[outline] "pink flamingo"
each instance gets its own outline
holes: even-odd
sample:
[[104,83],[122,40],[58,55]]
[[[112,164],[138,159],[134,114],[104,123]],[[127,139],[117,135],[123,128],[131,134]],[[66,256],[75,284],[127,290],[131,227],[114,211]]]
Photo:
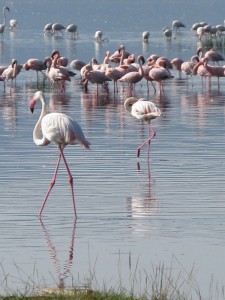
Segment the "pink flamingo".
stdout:
[[142,67],[142,63],[146,62],[145,61],[143,56],[141,55],[139,55],[137,59],[139,66],[139,67],[138,71],[133,71],[129,72],[123,76],[119,79],[120,82],[124,82],[129,83],[131,88],[138,82],[142,80],[144,76],[144,71]]
[[[39,100],[41,102],[42,108],[40,116],[34,128],[33,135],[33,140],[36,145],[41,146],[45,146],[51,143],[56,144],[60,152],[53,178],[51,182],[43,203],[39,212],[39,218],[41,215],[49,195],[55,183],[59,165],[61,158],[63,158],[64,163],[66,167],[67,172],[69,176],[69,183],[71,188],[73,205],[75,217],[76,219],[76,210],[74,197],[73,184],[73,179],[63,152],[64,148],[68,145],[73,145],[78,144],[82,145],[85,149],[90,149],[90,143],[85,137],[81,128],[79,124],[69,116],[62,113],[51,113],[47,114],[45,94],[41,91],[37,91],[34,95],[30,103],[31,112],[33,112],[36,104]],[[39,138],[40,130],[42,131],[43,137]]]
[[16,59],[12,59],[12,63],[4,70],[0,76],[0,80],[3,81],[4,81],[4,88],[5,86],[5,80],[7,80],[7,81],[11,79],[11,86],[14,79],[16,80],[17,75],[19,74],[23,66],[21,63],[20,65]]
[[166,67],[166,63],[164,60],[160,60],[160,61],[151,67],[149,73],[149,77],[153,79],[151,80],[158,82],[160,87],[160,92],[164,91],[163,90],[163,81],[170,79],[174,77]]
[[213,63],[216,62],[218,64],[219,61],[224,61],[224,57],[218,52],[214,49],[211,49],[207,51],[204,54],[202,47],[199,47],[197,50],[197,54],[199,57],[200,58],[206,58],[209,60],[207,61],[212,61]]
[[171,63],[175,68],[178,72],[179,76],[180,79],[181,77],[181,73],[182,69],[181,71],[181,66],[184,61],[180,58],[175,58],[171,60]]
[[208,78],[209,82],[209,86],[211,83],[211,75],[209,71],[208,71],[204,65],[204,58],[202,58],[194,67],[192,73],[194,75],[198,74],[201,77],[202,81],[202,87],[203,85],[203,78]]
[[32,70],[36,71],[37,77],[37,82],[38,80],[38,72],[41,72],[45,77],[45,75],[42,71],[46,70],[47,68],[47,62],[49,61],[49,57],[46,57],[44,61],[39,59],[33,58],[28,59],[26,63],[23,66],[25,70],[30,71],[28,70]]
[[150,151],[150,144],[151,140],[156,134],[154,130],[151,125],[151,120],[161,116],[161,112],[159,108],[152,102],[144,99],[145,98],[140,98],[139,100],[134,97],[130,97],[125,100],[124,105],[124,106],[126,110],[131,112],[131,115],[138,119],[142,121],[142,120],[147,122],[149,129],[149,135],[147,140],[138,147],[136,151],[137,155],[137,157],[139,157],[141,148],[146,144],[148,144]]
[[[53,84],[56,83],[60,85],[62,93],[63,92],[65,91],[65,81],[71,81],[71,75],[69,71],[65,68],[61,67],[58,58],[59,60],[59,56],[57,53],[52,61],[51,57],[49,60],[48,58],[48,67],[46,71],[46,74],[47,76]],[[75,73],[74,74],[75,76]]]
[[113,80],[114,84],[114,93],[119,91],[118,90],[117,81],[123,76],[129,72],[129,65],[124,65],[123,63],[125,56],[125,50],[123,49],[121,49],[120,52],[121,53],[119,65],[120,66],[108,68],[107,69],[105,72],[106,76],[107,76]]
[[219,78],[221,77],[225,77],[225,67],[223,66],[213,66],[208,64],[209,59],[208,58],[204,58],[202,61],[203,64],[205,68],[211,76],[217,77],[218,81],[218,89],[219,87]]
[[107,91],[108,93],[108,81],[112,81],[113,80],[99,70],[93,70],[91,65],[90,64],[88,68],[88,65],[87,67],[83,74],[83,85],[85,89],[86,92],[87,90],[87,86],[89,81],[90,82],[93,84],[97,84],[97,94],[98,92],[98,85],[101,84]]
[[[184,61],[181,65],[181,70],[183,74],[184,72],[184,75],[185,73],[187,80],[189,75],[190,75],[192,80],[193,70],[194,66],[199,62],[199,59],[197,55],[193,55],[195,56],[192,56],[190,61]],[[193,86],[193,81],[192,84]]]
[[124,52],[124,58],[128,58],[130,54],[130,53],[125,50],[125,47],[122,43],[119,47],[119,49],[112,54],[109,58],[109,61],[113,62],[117,64],[120,63],[120,59],[123,52],[121,50],[125,51]]

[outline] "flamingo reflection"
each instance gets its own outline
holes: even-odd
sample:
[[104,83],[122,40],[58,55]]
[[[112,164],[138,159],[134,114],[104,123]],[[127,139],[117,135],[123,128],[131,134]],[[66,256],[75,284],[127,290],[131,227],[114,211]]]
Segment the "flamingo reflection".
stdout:
[[[142,182],[140,183],[145,185],[139,190],[142,192],[127,197],[127,205],[129,213],[132,218],[145,218],[150,217],[156,214],[159,210],[159,204],[156,198],[155,197],[153,188],[154,182],[154,181],[150,174],[150,165],[148,162],[147,167],[146,174],[144,173],[141,174],[140,170],[140,166],[138,162],[139,167],[138,168],[138,172],[141,176],[145,176],[146,175],[146,181],[140,181]],[[145,228],[145,224],[138,222],[136,223],[135,224],[135,231],[148,231],[153,229],[154,228],[149,228],[149,224]]]
[[56,273],[57,273],[59,282],[58,283],[58,288],[62,289],[65,288],[64,280],[69,276],[69,272],[71,268],[73,260],[74,242],[75,238],[76,220],[73,224],[71,239],[71,241],[68,253],[68,257],[65,261],[63,265],[63,268],[61,265],[55,245],[54,245],[50,235],[43,222],[41,218],[39,218],[40,224],[42,229],[49,249],[50,255],[51,258],[55,267]]

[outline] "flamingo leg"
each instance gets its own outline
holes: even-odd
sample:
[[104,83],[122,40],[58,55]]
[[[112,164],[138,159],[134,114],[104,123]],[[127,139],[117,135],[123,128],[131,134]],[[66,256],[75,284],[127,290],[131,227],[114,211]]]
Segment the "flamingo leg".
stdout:
[[[136,151],[137,155],[138,158],[140,155],[140,151],[142,147],[146,144],[148,144],[149,150],[150,152],[150,144],[151,140],[156,134],[156,133],[152,127],[153,126],[149,125],[149,135],[148,139],[139,146]],[[152,131],[152,135],[151,133]]]
[[63,153],[63,151],[59,146],[59,150],[62,157],[68,173],[70,186],[71,188],[72,197],[73,205],[74,210],[75,218],[77,217],[76,212],[75,202],[74,195],[73,182],[73,178],[72,176],[69,168],[67,162]]
[[50,184],[49,188],[47,192],[44,200],[38,215],[39,219],[40,218],[45,205],[47,201],[49,195],[55,183],[56,178],[59,166],[59,165],[61,158],[61,153],[60,153],[57,163],[53,177],[50,183]]

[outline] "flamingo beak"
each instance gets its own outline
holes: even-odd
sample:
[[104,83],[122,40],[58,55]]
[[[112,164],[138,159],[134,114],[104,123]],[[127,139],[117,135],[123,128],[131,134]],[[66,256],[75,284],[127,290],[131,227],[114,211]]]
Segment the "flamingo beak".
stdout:
[[30,111],[33,113],[36,102],[33,98],[30,103]]

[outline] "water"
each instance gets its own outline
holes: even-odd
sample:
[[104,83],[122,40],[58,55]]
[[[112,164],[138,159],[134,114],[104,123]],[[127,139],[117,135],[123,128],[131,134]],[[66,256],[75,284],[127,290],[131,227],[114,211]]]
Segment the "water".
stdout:
[[[173,269],[174,274],[181,269],[187,279],[193,267],[193,291],[198,285],[202,294],[208,296],[212,275],[221,295],[224,275],[223,256],[225,248],[224,195],[224,79],[218,91],[216,78],[210,91],[196,76],[188,84],[184,75],[181,81],[174,69],[174,80],[166,82],[164,94],[155,93],[151,87],[148,95],[145,81],[135,87],[134,96],[152,99],[162,111],[162,116],[153,122],[157,134],[151,144],[150,159],[148,164],[147,149],[142,149],[140,159],[136,159],[136,147],[147,137],[147,126],[140,123],[124,110],[123,101],[130,95],[128,89],[122,89],[114,96],[112,84],[108,95],[103,89],[97,95],[95,86],[90,85],[87,94],[80,85],[79,72],[71,82],[66,84],[66,93],[62,94],[40,83],[37,87],[35,72],[23,70],[18,76],[15,87],[8,82],[5,90],[1,86],[0,95],[0,164],[1,168],[0,183],[0,246],[1,268],[0,276],[2,292],[23,290],[26,283],[41,287],[56,287],[64,282],[65,286],[76,284],[83,286],[92,278],[94,287],[101,287],[105,283],[107,287],[118,289],[121,284],[140,293],[144,291],[146,275],[151,276],[154,268],[161,264]],[[188,60],[194,55],[199,44],[190,28],[193,23],[205,20],[214,25],[223,23],[222,11],[219,7],[212,9],[212,1],[200,1],[192,5],[178,1],[163,1],[164,12],[156,1],[115,1],[111,2],[99,1],[48,1],[22,1],[4,1],[11,9],[9,18],[17,18],[20,27],[14,32],[5,31],[0,43],[0,64],[9,64],[14,56],[21,63],[32,57],[42,58],[49,55],[54,48],[71,61],[76,58],[89,62],[93,56],[102,61],[106,50],[115,51],[122,42],[129,51],[147,57],[154,52],[172,59],[178,56]],[[49,110],[67,113],[79,122],[92,145],[92,151],[83,150],[80,146],[68,146],[65,151],[74,179],[75,196],[78,218],[75,225],[67,174],[62,164],[57,180],[44,210],[41,224],[37,215],[52,177],[58,154],[55,146],[37,147],[32,141],[32,132],[40,112],[38,106],[33,115],[29,111],[29,101],[37,89],[45,90]],[[73,41],[67,33],[62,38],[44,37],[43,26],[50,22],[60,22],[66,25],[74,22],[78,25],[79,39]],[[171,42],[165,41],[161,28],[178,18],[188,25]],[[95,44],[93,38],[95,30],[102,30],[109,39],[109,43]],[[140,33],[145,30],[150,30],[150,43],[142,43]]]

